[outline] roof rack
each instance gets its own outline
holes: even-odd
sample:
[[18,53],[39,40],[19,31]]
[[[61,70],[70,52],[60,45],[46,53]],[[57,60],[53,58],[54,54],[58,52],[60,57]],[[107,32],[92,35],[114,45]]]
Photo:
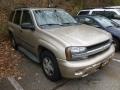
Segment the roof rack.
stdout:
[[94,8],[86,8],[83,10],[95,9],[104,9],[104,7],[98,7]]

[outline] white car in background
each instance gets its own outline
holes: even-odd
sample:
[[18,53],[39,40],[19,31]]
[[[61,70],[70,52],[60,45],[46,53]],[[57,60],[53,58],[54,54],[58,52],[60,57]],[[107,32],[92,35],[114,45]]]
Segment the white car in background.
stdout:
[[119,24],[120,24],[120,6],[112,6],[110,7],[98,8],[94,8],[90,9],[80,10],[78,13],[78,15],[101,15],[113,20],[114,21]]

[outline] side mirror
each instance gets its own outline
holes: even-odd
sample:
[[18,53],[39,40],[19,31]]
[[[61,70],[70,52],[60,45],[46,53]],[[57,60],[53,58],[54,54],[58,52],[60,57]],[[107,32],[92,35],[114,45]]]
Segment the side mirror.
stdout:
[[27,29],[34,30],[35,29],[33,24],[29,23],[24,23],[22,24],[21,25],[22,30],[23,29]]

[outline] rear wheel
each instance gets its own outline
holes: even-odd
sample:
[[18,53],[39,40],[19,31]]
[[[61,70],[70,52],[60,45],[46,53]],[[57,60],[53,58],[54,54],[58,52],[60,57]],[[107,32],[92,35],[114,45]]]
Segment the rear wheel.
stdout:
[[114,38],[112,39],[114,40],[113,43],[115,47],[115,51],[119,51],[120,49],[120,43],[118,39]]
[[57,81],[61,79],[60,71],[59,70],[57,61],[55,57],[51,52],[47,51],[43,51],[42,56],[42,67],[43,71],[47,78],[51,80],[52,81]]

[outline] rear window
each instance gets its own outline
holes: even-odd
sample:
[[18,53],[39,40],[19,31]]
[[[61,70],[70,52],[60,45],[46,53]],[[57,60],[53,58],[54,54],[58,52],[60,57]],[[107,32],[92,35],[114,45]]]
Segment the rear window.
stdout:
[[14,22],[15,24],[20,25],[21,13],[23,12],[21,10],[17,10],[15,15]]
[[88,15],[89,13],[89,11],[82,11],[77,15]]
[[13,16],[14,18],[15,11],[12,11],[10,15],[9,20],[11,23],[13,20]]

